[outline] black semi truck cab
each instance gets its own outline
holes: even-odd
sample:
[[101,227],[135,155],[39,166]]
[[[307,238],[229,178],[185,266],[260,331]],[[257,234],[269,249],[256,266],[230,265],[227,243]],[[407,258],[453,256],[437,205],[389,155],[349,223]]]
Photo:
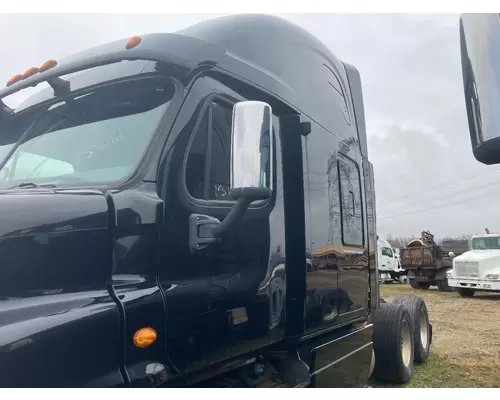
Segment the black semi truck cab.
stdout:
[[[13,77],[0,92],[0,366],[0,386],[137,387],[141,386],[364,387],[374,368],[379,377],[402,382],[409,380],[418,344],[411,308],[401,305],[380,304],[376,259],[374,173],[368,157],[360,76],[355,67],[342,62],[311,34],[284,20],[270,16],[237,15],[204,22],[174,34],[149,34],[102,45],[61,61],[50,60]],[[8,107],[8,96],[35,85],[44,88],[17,107]],[[306,260],[321,253],[329,268],[308,268]],[[376,349],[386,339],[384,351]]]

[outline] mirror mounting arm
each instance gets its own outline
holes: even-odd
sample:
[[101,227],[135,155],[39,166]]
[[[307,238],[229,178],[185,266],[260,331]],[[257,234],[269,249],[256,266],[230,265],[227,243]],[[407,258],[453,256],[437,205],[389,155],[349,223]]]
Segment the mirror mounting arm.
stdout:
[[236,199],[236,203],[231,209],[225,219],[221,223],[219,219],[205,215],[193,214],[190,217],[190,241],[189,245],[192,252],[200,251],[214,244],[221,242],[223,238],[229,231],[240,223],[244,215],[253,201],[269,199],[271,195],[271,190],[266,188],[239,188],[231,191],[231,196]]
[[237,200],[236,204],[232,208],[221,224],[216,226],[211,229],[213,236],[217,238],[221,238],[234,226],[239,224],[250,205],[254,201],[268,199],[271,194],[271,190],[267,188],[239,188],[231,190],[231,196]]

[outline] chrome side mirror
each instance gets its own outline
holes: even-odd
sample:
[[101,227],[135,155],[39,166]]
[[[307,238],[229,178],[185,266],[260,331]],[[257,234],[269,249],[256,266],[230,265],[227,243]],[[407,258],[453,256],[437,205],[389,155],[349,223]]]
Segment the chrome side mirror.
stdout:
[[274,144],[272,134],[272,110],[269,104],[257,101],[243,101],[235,104],[233,109],[231,151],[231,196],[236,199],[245,198],[251,201],[267,199],[271,196],[273,188],[272,169],[272,163],[274,151]]
[[272,135],[272,111],[271,106],[263,102],[253,101],[244,101],[234,104],[232,120],[231,142],[230,189],[230,196],[237,201],[222,222],[215,217],[198,214],[191,214],[189,218],[190,232],[189,247],[192,252],[197,252],[208,248],[219,243],[236,227],[241,223],[251,203],[258,200],[265,200],[271,198],[273,177],[272,165],[274,150],[274,143]]

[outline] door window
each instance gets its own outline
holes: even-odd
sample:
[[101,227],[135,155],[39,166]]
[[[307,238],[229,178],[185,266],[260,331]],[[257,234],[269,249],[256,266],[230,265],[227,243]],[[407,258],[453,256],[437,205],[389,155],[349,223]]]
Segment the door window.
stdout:
[[343,242],[345,245],[360,246],[364,246],[363,237],[362,201],[361,198],[361,183],[359,171],[357,164],[353,161],[344,157],[338,157],[338,169],[341,195],[342,233]]
[[213,101],[208,107],[201,119],[196,130],[195,135],[189,150],[186,166],[185,177],[186,186],[189,193],[194,199],[209,201],[218,200],[226,201],[231,200],[229,196],[230,180],[231,131],[232,117],[232,104]]

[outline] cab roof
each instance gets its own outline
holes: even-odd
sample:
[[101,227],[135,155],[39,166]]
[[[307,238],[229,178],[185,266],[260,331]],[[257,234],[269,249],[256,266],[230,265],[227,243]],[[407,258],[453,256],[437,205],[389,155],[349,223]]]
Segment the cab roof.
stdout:
[[471,239],[478,238],[482,238],[495,237],[499,237],[500,235],[500,233],[490,233],[488,234],[485,233],[481,234],[476,234],[472,235]]
[[118,40],[81,52],[61,61],[53,68],[26,78],[0,91],[0,99],[27,87],[75,72],[127,60],[160,61],[171,67],[171,71],[187,81],[194,76],[193,71],[202,67],[222,70],[238,77],[278,98],[285,104],[307,116],[325,128],[349,146],[367,156],[366,134],[360,76],[356,68],[339,60],[322,42],[304,29],[282,18],[258,14],[243,15],[239,14],[208,20],[171,34],[165,33],[141,35],[141,41],[134,48],[126,49],[127,39]]

